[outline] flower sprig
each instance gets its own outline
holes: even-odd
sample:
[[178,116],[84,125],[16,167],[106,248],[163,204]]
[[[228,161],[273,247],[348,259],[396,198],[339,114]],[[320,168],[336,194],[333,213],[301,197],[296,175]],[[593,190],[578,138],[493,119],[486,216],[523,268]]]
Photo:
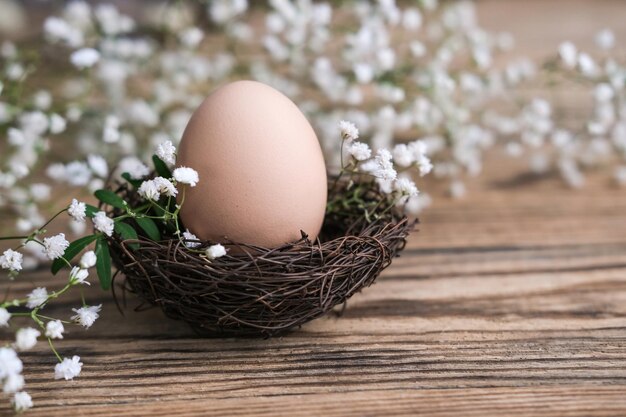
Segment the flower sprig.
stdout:
[[[369,221],[374,220],[395,205],[409,212],[415,205],[415,199],[419,198],[419,191],[411,176],[411,170],[416,171],[422,177],[432,170],[433,166],[427,154],[427,147],[425,143],[419,140],[404,144],[399,144],[394,147],[392,152],[384,148],[377,149],[374,155],[368,143],[357,141],[359,134],[359,129],[350,121],[340,121],[338,126],[341,138],[341,167],[332,187],[336,187],[342,179],[349,181],[346,195],[335,195],[334,199],[328,202],[327,212],[333,212],[341,209],[345,204],[355,203],[362,209],[364,217]],[[392,196],[392,204],[381,212],[380,207],[381,201],[369,201],[362,198],[363,191],[368,189],[371,182],[376,182],[381,192]]]

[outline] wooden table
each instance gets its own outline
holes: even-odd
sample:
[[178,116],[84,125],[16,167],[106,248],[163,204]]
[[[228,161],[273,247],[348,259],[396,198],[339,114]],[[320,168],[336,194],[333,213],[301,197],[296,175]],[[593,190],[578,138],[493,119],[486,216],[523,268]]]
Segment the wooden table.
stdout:
[[[600,178],[579,192],[564,188],[557,179],[540,180],[503,174],[509,163],[498,163],[483,181],[475,182],[468,198],[458,201],[441,198],[422,217],[421,231],[413,235],[406,250],[374,285],[351,299],[342,318],[324,317],[286,336],[268,340],[201,339],[185,325],[164,318],[158,310],[133,312],[138,300],[130,298],[123,318],[108,295],[93,287],[86,293],[89,304],[104,303],[102,318],[88,331],[75,329],[57,346],[64,356],[80,354],[85,364],[80,378],[69,382],[52,380],[54,359],[43,342],[34,351],[24,354],[28,387],[37,405],[30,416],[74,416],[309,415],[505,415],[515,413],[534,415],[626,415],[626,193],[611,188]],[[21,279],[18,285],[25,289],[54,283],[44,270]],[[59,302],[49,313],[68,317],[79,299]],[[499,180],[489,180],[497,170]]]

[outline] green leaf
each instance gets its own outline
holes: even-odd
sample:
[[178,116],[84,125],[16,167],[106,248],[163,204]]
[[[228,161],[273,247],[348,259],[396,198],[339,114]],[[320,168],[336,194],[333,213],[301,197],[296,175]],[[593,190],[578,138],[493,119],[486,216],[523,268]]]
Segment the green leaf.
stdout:
[[98,238],[98,235],[89,235],[76,240],[71,243],[65,251],[63,258],[59,258],[53,261],[51,266],[51,270],[52,274],[55,274],[68,264],[64,260],[64,258],[67,262],[71,262],[73,258],[77,255],[87,246],[91,243]]
[[160,241],[161,239],[160,233],[156,224],[152,219],[144,217],[137,217],[135,220],[141,228],[147,235],[151,240],[156,241]]
[[172,174],[169,168],[157,155],[153,155],[152,159],[157,173],[160,176],[168,179],[172,177]]
[[[137,240],[138,236],[134,228],[126,223],[120,221],[115,223],[114,230],[125,240]],[[139,243],[133,243],[128,245],[131,249],[135,249],[139,248]]]
[[97,274],[99,278],[100,284],[102,289],[107,290],[110,288],[112,280],[111,269],[111,259],[109,250],[108,245],[105,238],[103,237],[96,241],[95,253],[97,257],[96,264],[96,268]]
[[86,205],[86,216],[89,218],[93,218],[98,211],[100,211],[97,207],[87,204]]
[[96,198],[102,202],[110,205],[117,208],[122,209],[126,209],[126,205],[123,199],[112,191],[110,190],[100,189],[102,190],[97,190],[94,194]]
[[134,187],[137,188],[140,186],[143,181],[142,180],[134,179],[132,178],[128,172],[124,172],[121,176],[129,183]]

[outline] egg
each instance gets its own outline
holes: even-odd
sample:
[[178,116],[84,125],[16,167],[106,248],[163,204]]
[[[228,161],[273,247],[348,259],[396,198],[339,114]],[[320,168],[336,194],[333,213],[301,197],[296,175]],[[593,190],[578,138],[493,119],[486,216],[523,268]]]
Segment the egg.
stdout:
[[327,176],[323,154],[314,130],[303,114],[291,100],[272,87],[253,81],[238,81],[224,85],[210,94],[193,114],[184,132],[177,154],[177,165],[191,167],[199,173],[199,183],[194,187],[185,186],[179,190],[178,202],[185,200],[179,213],[184,226],[201,239],[227,243],[231,241],[256,245],[271,248],[300,239],[302,230],[313,240],[317,237],[323,222],[327,198]]

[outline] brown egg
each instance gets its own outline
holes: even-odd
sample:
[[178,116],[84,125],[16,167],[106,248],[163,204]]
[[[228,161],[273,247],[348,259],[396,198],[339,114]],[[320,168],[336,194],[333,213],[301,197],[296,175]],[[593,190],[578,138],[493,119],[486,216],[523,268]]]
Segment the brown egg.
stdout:
[[191,167],[198,171],[200,180],[196,187],[185,187],[185,200],[180,214],[185,227],[202,239],[224,242],[228,240],[268,247],[273,247],[300,239],[302,230],[312,239],[316,239],[323,221],[327,196],[327,180],[325,163],[319,142],[310,124],[295,104],[282,93],[262,83],[250,81],[239,81],[222,86],[208,96],[192,116],[185,130],[177,155],[177,165]]

